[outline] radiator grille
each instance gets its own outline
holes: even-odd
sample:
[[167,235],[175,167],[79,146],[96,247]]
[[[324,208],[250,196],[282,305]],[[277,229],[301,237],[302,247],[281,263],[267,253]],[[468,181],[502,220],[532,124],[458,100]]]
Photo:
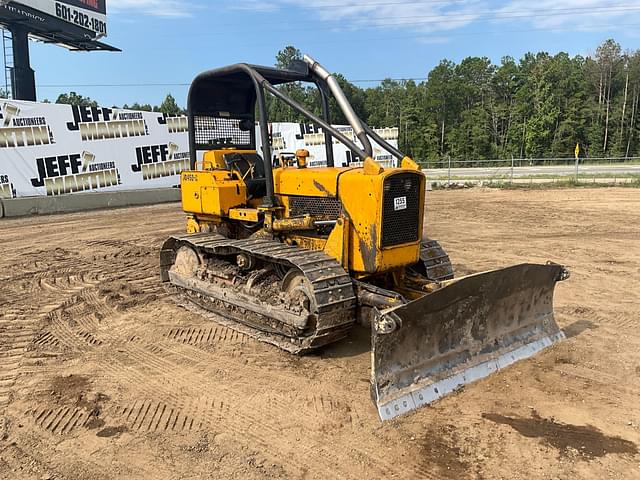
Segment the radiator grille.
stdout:
[[384,184],[382,222],[382,248],[416,241],[420,240],[420,218],[421,210],[420,206],[421,186],[421,176],[413,173],[400,173],[387,178]]
[[251,135],[250,131],[244,131],[240,129],[240,125],[241,119],[227,118],[223,118],[211,116],[194,116],[194,128],[195,142],[197,146],[215,147],[246,146],[251,146]]
[[329,197],[303,197],[289,196],[289,207],[291,216],[301,216],[307,214],[316,217],[321,217],[329,220],[333,220],[338,218],[341,212],[341,203],[338,199]]

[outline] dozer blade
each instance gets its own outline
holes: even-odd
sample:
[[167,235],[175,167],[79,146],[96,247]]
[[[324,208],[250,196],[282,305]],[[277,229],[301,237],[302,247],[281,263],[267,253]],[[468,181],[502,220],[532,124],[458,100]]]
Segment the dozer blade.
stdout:
[[568,278],[568,271],[560,265],[523,264],[503,269],[481,273],[446,282],[442,288],[421,298],[400,306],[374,312],[375,317],[372,323],[372,393],[382,420],[387,420],[432,402],[467,384],[487,376],[519,360],[527,358],[565,337],[553,317],[553,295],[556,282]]

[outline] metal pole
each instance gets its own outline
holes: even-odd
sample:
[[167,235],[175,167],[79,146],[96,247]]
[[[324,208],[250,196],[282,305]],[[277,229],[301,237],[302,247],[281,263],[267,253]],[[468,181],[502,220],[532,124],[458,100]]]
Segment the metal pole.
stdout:
[[514,176],[514,157],[512,154],[511,159],[511,184],[513,184]]
[[452,156],[448,155],[448,184],[449,188],[451,184],[451,157]]
[[361,120],[357,115],[354,110],[336,79],[321,65],[308,55],[304,55],[303,59],[307,64],[312,72],[314,72],[321,80],[325,82],[332,93],[339,107],[358,138],[362,144],[367,156],[373,157],[373,149],[370,141],[367,136]]
[[269,208],[277,205],[274,193],[273,166],[273,161],[271,155],[271,150],[268,121],[267,116],[264,88],[256,83],[256,106],[260,116],[259,121],[261,133],[263,159],[265,172],[266,188],[266,194],[262,200],[262,206]]
[[28,37],[29,31],[26,26],[19,24],[15,24],[10,27],[12,37],[13,59],[14,65],[12,79],[12,98],[19,100],[36,101],[36,92],[34,72],[30,65],[29,46],[29,42]]
[[332,136],[336,138],[363,161],[368,155],[366,152],[361,149],[353,142],[342,133],[316,115],[307,110],[296,102],[291,99],[281,92],[262,77],[260,77],[260,82],[262,85],[269,93],[306,117],[314,123],[321,126],[324,130],[329,132]]
[[[327,131],[323,129],[324,133],[325,145],[325,150],[327,165],[327,167],[335,167],[335,162],[333,148],[333,140],[331,134]],[[318,85],[318,89],[320,93],[323,118],[329,125],[331,123],[330,114],[330,109],[329,100],[322,86]]]

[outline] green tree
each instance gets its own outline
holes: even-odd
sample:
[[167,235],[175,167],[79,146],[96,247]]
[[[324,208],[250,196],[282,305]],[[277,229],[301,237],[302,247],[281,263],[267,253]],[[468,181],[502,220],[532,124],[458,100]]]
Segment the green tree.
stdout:
[[171,94],[167,94],[164,100],[159,107],[158,111],[166,115],[171,115],[175,116],[184,114],[184,110],[179,107],[175,99]]
[[[270,121],[274,122],[278,121],[295,122],[299,122],[303,121],[303,117],[292,108],[280,101],[276,99],[267,93],[267,112]],[[304,105],[308,99],[308,93],[303,85],[299,82],[295,82],[276,87],[286,95],[297,102]],[[286,46],[283,50],[279,51],[276,56],[275,67],[283,69],[287,69],[293,60],[302,58],[302,53],[296,48],[292,46]]]
[[77,106],[81,106],[98,107],[98,103],[88,97],[84,97],[80,95],[75,92],[71,92],[68,94],[60,94],[57,99],[55,103],[60,104],[65,104]]
[[492,132],[490,117],[490,112],[495,102],[492,86],[492,78],[496,69],[487,58],[467,57],[454,69],[456,90],[455,91],[460,103],[460,110],[457,124],[452,127],[450,135],[453,143],[450,153],[457,157],[461,157],[470,160],[476,160],[494,157],[495,151],[495,144]]
[[491,88],[494,93],[490,107],[490,126],[493,143],[493,148],[496,158],[506,158],[511,155],[516,155],[517,147],[512,141],[512,132],[518,128],[518,119],[516,113],[517,102],[516,95],[521,84],[520,68],[513,57],[503,57],[493,76]]
[[460,99],[457,95],[458,86],[456,81],[455,64],[448,60],[444,60],[429,73],[426,85],[425,104],[429,114],[428,119],[435,123],[435,128],[428,129],[431,131],[438,130],[436,138],[431,138],[430,142],[436,147],[437,154],[442,161],[449,153],[449,146],[451,138],[451,132],[459,120]]
[[275,67],[282,69],[286,69],[290,67],[292,61],[297,60],[302,60],[303,56],[300,50],[293,46],[289,45],[284,48],[284,49],[279,51],[276,55],[276,60]]
[[[355,85],[339,74],[335,76],[360,117],[374,127],[400,127],[400,148],[424,164],[443,165],[449,159],[462,160],[508,159],[512,156],[533,158],[572,157],[576,142],[580,143],[583,153],[592,157],[601,155],[640,156],[640,51],[622,52],[621,46],[613,40],[608,40],[596,48],[594,55],[573,57],[563,52],[552,56],[545,52],[527,53],[519,60],[505,56],[497,66],[484,57],[467,57],[457,64],[445,59],[429,72],[427,80],[420,83],[387,79],[365,90]],[[278,87],[292,98],[315,113],[320,113],[320,97],[316,89],[297,84]],[[281,103],[268,98],[270,121],[302,121],[303,117]],[[291,45],[278,52],[275,65],[285,69],[292,60],[301,58],[301,52]],[[331,120],[336,124],[347,121],[333,99],[330,103]]]
[[[589,131],[589,140],[591,152],[597,155],[603,155],[607,154],[611,144],[611,127],[615,120],[612,116],[612,106],[615,102],[615,98],[619,94],[623,65],[622,50],[620,45],[610,38],[598,47],[594,56],[590,58],[587,67],[593,90],[592,100],[594,113]],[[595,103],[597,95],[597,109]]]
[[139,104],[137,101],[130,106],[126,104],[124,104],[122,108],[137,111],[145,111],[150,112],[154,111],[154,107],[153,107],[149,104]]

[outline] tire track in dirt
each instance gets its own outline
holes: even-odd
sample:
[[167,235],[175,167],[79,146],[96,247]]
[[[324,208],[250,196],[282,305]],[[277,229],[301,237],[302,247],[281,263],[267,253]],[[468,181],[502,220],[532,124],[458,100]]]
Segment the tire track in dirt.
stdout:
[[622,331],[637,331],[638,323],[638,318],[635,316],[625,312],[614,311],[607,315],[598,314],[598,319],[602,322],[602,326],[608,330],[612,330],[614,335]]
[[[554,367],[560,377],[560,386],[570,382],[584,386],[589,395],[593,398],[599,398],[603,401],[608,402],[613,398],[618,399],[618,403],[622,404],[622,396],[627,396],[631,399],[640,396],[640,382],[628,377],[620,368],[602,369],[602,366],[597,364],[598,360],[594,357],[594,362],[587,362],[574,359],[573,354],[569,353],[558,358]],[[587,328],[595,331],[600,343],[609,343],[611,347],[594,346],[599,351],[614,350],[619,341],[622,332],[637,328],[637,320],[627,312],[614,311],[606,312],[596,310],[588,306],[572,304],[557,309],[577,322],[585,322]],[[639,343],[637,337],[625,338],[629,345]],[[544,382],[554,386],[556,382]]]
[[[197,428],[211,428],[234,432],[241,438],[245,438],[252,447],[261,446],[270,451],[278,461],[318,466],[340,465],[347,461],[356,448],[351,445],[325,447],[321,445],[323,434],[306,430],[305,434],[313,446],[305,447],[274,447],[275,440],[282,435],[282,425],[290,415],[293,404],[296,411],[289,428],[317,420],[318,411],[335,411],[341,404],[329,396],[307,396],[306,405],[311,407],[305,410],[305,401],[294,402],[292,396],[269,395],[267,404],[255,404],[248,399],[244,402],[238,399],[239,392],[222,384],[212,384],[206,375],[199,371],[188,371],[181,365],[162,359],[150,360],[143,348],[133,352],[130,348],[122,354],[134,361],[139,368],[143,364],[145,374],[128,379],[127,375],[132,373],[130,365],[126,370],[116,367],[119,359],[115,356],[112,367],[118,379],[131,381],[135,379],[144,383],[143,392],[152,394],[156,401],[155,405],[166,405],[165,411],[171,408],[164,398],[174,398],[180,404],[185,398],[212,397],[228,399],[220,401],[231,406],[228,416],[217,417],[213,423],[206,415],[210,408],[200,402],[189,401],[182,403],[183,408],[174,407],[181,411],[193,409],[200,418]],[[379,459],[371,460],[375,464],[374,476],[398,473],[398,466]],[[400,469],[405,473],[422,478],[439,478],[434,474],[417,464]],[[327,471],[319,468],[319,473],[331,476],[336,473],[335,467],[327,467]],[[367,452],[361,451],[363,458],[367,457]],[[175,398],[176,391],[181,393],[180,397]],[[147,401],[146,406],[155,404]],[[219,356],[214,361],[221,362]]]
[[[522,441],[479,417],[481,411],[508,409],[525,412],[528,405],[539,405],[560,418],[592,418],[600,426],[611,424],[610,433],[635,435],[621,416],[637,417],[635,390],[640,373],[633,290],[640,272],[636,263],[598,268],[604,262],[601,240],[616,236],[622,240],[607,243],[607,257],[628,259],[637,250],[629,240],[637,238],[637,201],[631,210],[625,199],[634,192],[602,190],[597,196],[607,209],[594,206],[592,191],[545,192],[544,199],[530,193],[481,191],[433,193],[435,205],[428,227],[451,241],[454,259],[473,270],[555,252],[553,257],[576,266],[574,278],[558,289],[558,307],[584,302],[591,310],[582,313],[567,311],[559,319],[565,324],[585,319],[594,326],[577,325],[568,341],[540,363],[485,383],[464,394],[394,423],[379,426],[370,406],[352,403],[366,400],[359,374],[344,370],[347,360],[319,358],[287,361],[285,357],[254,345],[253,339],[239,344],[207,339],[202,332],[212,326],[171,307],[158,289],[156,248],[172,227],[179,228],[180,214],[163,208],[99,213],[72,217],[30,219],[0,234],[0,239],[13,238],[1,275],[10,275],[29,246],[20,244],[25,228],[47,249],[42,255],[55,261],[24,262],[28,271],[40,270],[45,285],[34,285],[34,275],[22,277],[8,295],[0,291],[0,306],[9,297],[11,315],[37,315],[44,303],[56,308],[55,289],[69,287],[65,279],[51,280],[48,269],[71,274],[77,260],[82,271],[101,270],[100,285],[77,291],[85,305],[69,306],[72,325],[61,311],[54,319],[68,336],[69,347],[42,329],[30,353],[58,353],[64,357],[39,366],[26,355],[21,362],[21,372],[43,372],[19,381],[20,401],[12,405],[12,412],[34,406],[29,398],[56,375],[55,368],[91,373],[93,385],[113,396],[104,405],[104,419],[131,431],[131,442],[110,442],[114,455],[125,457],[130,452],[132,465],[153,476],[155,467],[172,476],[199,476],[198,465],[212,460],[211,453],[183,449],[184,443],[208,436],[234,446],[225,450],[233,467],[229,478],[259,477],[262,470],[247,470],[247,446],[284,465],[296,465],[284,473],[293,478],[462,478],[466,472],[448,468],[448,460],[459,448],[464,461],[471,457],[484,477],[579,477],[587,471],[595,478],[611,474],[630,479],[636,466],[633,460],[610,455],[582,467],[557,460],[555,451],[540,447],[536,441]],[[31,462],[35,455],[58,466],[54,477],[78,475],[62,463],[69,461],[88,477],[116,477],[122,467],[113,465],[113,456],[72,450],[77,434],[92,438],[85,426],[74,426],[65,440],[46,434],[46,427],[72,420],[76,407],[46,402],[52,412],[39,434],[23,429],[24,450],[7,453]],[[158,300],[146,306],[132,304],[105,296],[99,287],[115,288],[125,283],[141,294],[158,295]],[[71,247],[66,250],[72,261],[64,266],[55,253],[56,245],[75,245],[84,258],[74,259]],[[137,257],[119,252],[148,245],[155,250]],[[616,210],[628,212],[618,220],[611,221],[612,197]],[[71,226],[80,234],[73,238],[56,231]],[[535,379],[530,388],[517,388],[529,374]],[[103,342],[100,346],[89,344],[82,331]],[[451,227],[451,210],[459,211],[460,222]],[[439,427],[450,418],[453,435]],[[555,242],[550,236],[559,231],[567,233]],[[11,472],[0,465],[0,478]],[[490,212],[478,220],[477,211]],[[9,469],[22,466],[11,460]],[[595,223],[596,231],[582,228]],[[473,463],[467,475],[474,478]],[[420,442],[431,445],[422,451]],[[632,389],[621,393],[620,386]]]
[[51,347],[56,348],[60,347],[60,340],[49,331],[45,331],[38,334],[32,342],[39,347]]
[[602,370],[584,365],[563,364],[559,368],[564,384],[568,380],[583,384],[589,385],[589,395],[598,395],[603,399],[607,400],[615,399],[620,403],[622,395],[626,395],[630,398],[638,398],[640,395],[640,386],[635,387],[629,384],[629,381],[625,377],[612,375]]
[[[250,402],[243,404],[237,400],[238,392],[218,384],[211,384],[209,376],[201,369],[215,362],[220,363],[220,358],[196,348],[206,337],[224,341],[239,339],[241,344],[245,339],[234,335],[224,327],[212,326],[207,328],[181,327],[171,329],[166,334],[167,340],[179,344],[174,346],[170,344],[138,345],[110,333],[102,342],[118,349],[116,354],[110,355],[111,361],[104,365],[105,372],[118,381],[136,385],[137,394],[132,403],[105,410],[105,417],[125,423],[131,430],[150,431],[189,431],[222,427],[250,440],[249,445],[273,449],[272,443],[282,432],[282,419],[289,415],[292,403],[296,405],[297,414],[291,426],[317,419],[319,413],[330,417],[338,411],[346,416],[345,423],[352,426],[354,419],[349,405],[331,396],[319,394],[300,398],[296,395],[269,395],[268,402],[269,416],[257,414],[258,406]],[[324,465],[339,464],[348,460],[349,453],[338,453],[315,446],[303,449],[283,448],[276,457],[284,463],[294,455],[301,464]],[[81,314],[87,310],[98,311],[106,318],[118,312],[119,306],[129,304],[126,295],[111,304],[96,293],[84,291],[73,299],[82,303],[82,308],[71,301],[60,309],[74,312],[76,319],[83,318]],[[54,313],[51,320],[58,325],[58,335],[70,347],[87,351],[88,347],[80,334],[60,321],[61,313]],[[398,467],[378,459],[375,464],[377,473],[387,475],[398,471]],[[422,478],[436,478],[418,465],[402,468],[409,475],[419,474]],[[66,410],[58,412],[54,419],[75,413]],[[264,374],[264,369],[253,369],[253,374]],[[43,426],[50,428],[57,426],[57,421]],[[323,434],[315,434],[319,444]],[[367,452],[359,452],[365,457]]]
[[[0,318],[0,412],[6,408],[11,401],[16,380],[20,373],[21,364],[45,316],[59,305],[49,295],[43,294],[41,302],[45,304],[40,306],[39,311],[37,305],[29,305],[28,309],[23,309],[20,302],[24,297],[23,292],[18,291],[10,293],[4,297],[10,302],[10,306]],[[8,283],[8,288],[12,288],[12,284]]]
[[[195,329],[170,332],[165,342],[136,344],[111,332],[101,337],[103,350],[99,356],[83,336],[78,324],[96,335],[95,311],[106,320],[130,309],[131,291],[114,292],[123,298],[105,296],[90,287],[65,291],[73,297],[49,317],[57,335],[71,349],[97,359],[107,355],[111,361],[101,364],[114,380],[134,385],[138,393],[132,403],[105,409],[105,418],[119,419],[132,430],[144,432],[162,429],[174,431],[189,431],[206,428],[229,430],[253,448],[260,446],[281,462],[311,466],[313,471],[328,476],[342,473],[334,466],[347,464],[353,455],[370,461],[369,471],[374,477],[401,473],[426,478],[436,478],[433,474],[417,465],[399,467],[384,459],[372,459],[369,453],[351,445],[322,445],[325,432],[306,430],[307,441],[305,445],[275,445],[284,428],[295,429],[308,423],[318,427],[318,415],[329,417],[337,412],[341,414],[348,409],[347,403],[331,395],[315,394],[304,395],[275,392],[264,396],[248,389],[249,397],[242,400],[242,385],[227,386],[214,383],[205,368],[211,364],[237,369],[237,364],[201,350],[203,334]],[[157,290],[154,278],[139,270],[140,262],[123,258],[117,262],[117,272],[105,276],[104,286],[109,287],[121,280],[140,285],[147,293]],[[36,421],[43,428],[53,433],[66,431],[64,425],[80,416],[72,407],[61,407],[56,410],[37,412]],[[286,374],[272,374],[263,368],[243,367],[240,373],[250,378],[257,375],[277,376],[279,381],[290,379]],[[42,286],[52,291],[70,286],[64,281],[49,282],[46,278]],[[343,473],[344,478],[358,478],[362,472]],[[349,417],[343,421],[348,425],[354,421]],[[228,406],[220,414],[220,405]],[[222,334],[218,340],[227,338]],[[71,318],[75,325],[68,324]]]
[[209,326],[197,325],[199,326],[188,326],[172,327],[164,336],[168,339],[177,342],[194,346],[206,344],[224,343],[235,344],[244,344],[247,338],[246,336],[234,330],[219,325]]
[[[255,445],[265,445],[272,450],[276,450],[274,457],[281,461],[292,458],[305,465],[331,464],[335,465],[352,457],[360,457],[371,461],[369,452],[350,445],[346,446],[332,445],[337,450],[345,450],[351,452],[343,458],[332,449],[325,452],[322,447],[314,446],[307,449],[302,447],[294,452],[288,449],[280,450],[272,445],[268,447],[272,440],[282,433],[281,427],[282,419],[287,417],[292,405],[299,411],[299,407],[303,402],[291,402],[291,397],[286,398],[283,408],[283,399],[274,396],[275,409],[270,401],[267,406],[268,415],[257,418],[251,415],[251,411],[235,406],[231,413],[235,418],[234,422],[227,419],[212,426],[219,428],[223,426],[244,438],[248,436]],[[410,464],[399,466],[384,459],[375,459],[373,462],[375,466],[369,473],[374,472],[374,476],[392,474],[409,477],[438,479],[443,477],[428,463]],[[321,396],[307,397],[307,404],[312,405],[316,412],[323,409],[334,410],[337,405],[332,405],[332,399]],[[189,374],[182,369],[175,372],[182,371],[183,376],[190,379],[189,385],[175,385],[170,388],[178,388],[188,394],[192,382],[202,385],[198,380],[198,376]],[[273,430],[259,431],[247,431],[247,425],[259,424],[263,427],[274,426]],[[265,411],[265,404],[259,405],[254,403],[252,411]],[[304,423],[304,415],[297,417],[296,423]],[[315,434],[307,436],[310,443],[314,444]],[[218,357],[214,360],[219,364],[225,362]],[[337,471],[323,472],[328,475],[335,475]],[[163,349],[156,349],[154,353],[161,354]],[[188,347],[190,342],[185,342]]]
[[[368,454],[351,445],[336,450],[321,445],[323,432],[310,434],[312,446],[302,448],[280,446],[274,449],[273,442],[281,436],[283,428],[295,428],[306,422],[317,422],[317,417],[341,417],[340,428],[350,428],[360,417],[348,403],[334,396],[321,394],[271,394],[241,401],[235,389],[211,383],[206,367],[212,364],[225,364],[230,368],[237,368],[237,363],[223,360],[197,347],[220,343],[240,348],[247,340],[245,336],[225,327],[210,324],[198,326],[174,327],[164,333],[165,342],[138,345],[112,334],[97,338],[98,317],[107,320],[130,308],[131,291],[115,291],[115,298],[103,294],[114,284],[117,290],[119,280],[135,285],[142,294],[157,293],[156,279],[140,268],[144,261],[132,260],[125,254],[109,256],[111,260],[120,259],[119,270],[114,274],[97,267],[83,276],[74,268],[39,273],[31,284],[32,290],[46,297],[65,297],[65,301],[45,314],[49,326],[33,343],[56,348],[62,345],[74,353],[92,356],[94,347],[108,345],[119,350],[102,368],[115,380],[135,385],[137,392],[132,402],[106,407],[102,419],[124,423],[129,429],[141,432],[161,431],[174,432],[220,429],[234,432],[238,438],[244,438],[247,446],[271,451],[270,455],[280,462],[311,465],[321,474],[331,475],[335,473],[333,465],[345,464],[353,454],[368,459]],[[90,419],[87,412],[70,405],[27,412],[38,426],[54,434],[66,435],[78,428],[84,428]],[[378,459],[374,463],[374,474],[387,475],[398,472],[397,466]],[[402,467],[404,472],[424,478],[436,478],[416,464],[413,468]],[[242,368],[248,377],[265,374],[262,368]],[[297,414],[288,422],[281,420],[290,416],[293,404]],[[276,374],[280,381],[290,379],[286,374]],[[258,412],[266,407],[266,417]]]
[[590,307],[582,305],[569,305],[558,308],[558,312],[568,315],[574,318],[591,322],[598,327],[601,327],[607,330],[612,330],[615,335],[621,330],[637,328],[638,322],[637,318],[628,312],[614,310],[608,312],[598,311]]
[[[108,341],[116,346],[124,359],[116,355],[112,357],[114,361],[105,366],[105,371],[113,373],[114,378],[136,385],[142,394],[153,401],[145,400],[138,407],[135,399],[133,405],[124,405],[119,413],[118,408],[108,410],[108,414],[125,422],[129,428],[139,430],[158,430],[162,424],[171,426],[171,430],[190,430],[224,426],[240,434],[251,436],[254,443],[268,447],[270,438],[277,438],[281,431],[278,421],[270,425],[260,421],[258,417],[250,416],[247,411],[239,412],[231,407],[236,393],[228,392],[229,400],[216,400],[222,393],[219,385],[210,386],[200,371],[192,372],[185,371],[183,360],[195,360],[194,365],[207,365],[213,361],[212,356],[191,346],[188,342],[202,338],[202,333],[194,336],[195,330],[191,329],[190,337],[184,337],[185,342],[176,347],[165,350],[157,345],[153,352],[145,345],[133,345],[127,341],[118,344],[119,337],[110,335]],[[329,398],[313,396],[305,402],[315,410],[334,410],[337,402]],[[87,350],[80,336],[70,328],[64,328],[64,342],[70,347]],[[280,413],[289,412],[291,405],[290,398],[271,397],[269,403],[270,408],[276,407]],[[94,294],[76,297],[108,315],[109,306],[99,306],[103,302]],[[157,356],[165,351],[178,356],[178,364]],[[72,410],[47,413],[55,418],[73,414]],[[60,326],[64,326],[63,322],[56,322],[61,316],[59,311],[52,313],[52,320]],[[219,327],[218,338],[227,339],[232,336]],[[254,433],[247,432],[247,425],[261,425]],[[279,460],[285,461],[292,453],[286,450]],[[42,426],[49,429],[56,426],[58,422],[52,422]],[[173,330],[174,338],[182,338],[180,331]],[[69,302],[60,311],[76,304]],[[176,351],[185,348],[191,349],[187,353]],[[322,454],[317,449],[313,449],[315,455]],[[231,422],[229,418],[241,420]],[[136,367],[131,369],[132,360]],[[198,375],[203,380],[198,382]],[[138,412],[132,417],[137,407]],[[307,452],[305,457],[313,453]]]
[[211,400],[206,417],[190,416],[182,410],[161,401],[145,399],[141,400],[137,399],[123,406],[116,406],[109,408],[106,414],[106,418],[118,421],[126,426],[129,430],[161,432],[181,432],[202,430],[213,426],[217,420],[231,414],[230,406],[221,401]]
[[[102,342],[91,333],[97,325],[94,315],[109,312],[104,309],[87,312],[85,299],[90,297],[91,293],[109,277],[109,264],[103,260],[110,258],[108,254],[100,262],[84,259],[75,252],[61,249],[50,251],[31,252],[32,256],[42,255],[45,259],[29,259],[19,258],[19,263],[9,266],[8,270],[21,273],[4,278],[4,286],[0,302],[0,308],[8,307],[0,319],[0,411],[7,407],[11,400],[16,379],[20,374],[21,364],[29,347],[34,346],[58,348],[62,345],[79,353],[90,347],[100,346]],[[133,248],[112,254],[111,258],[134,256],[127,264],[128,268],[138,267],[152,249]],[[38,298],[40,306],[24,302],[27,297]],[[40,327],[43,323],[48,324],[43,331]],[[76,342],[76,338],[81,338],[81,343]],[[141,273],[140,278],[146,277]]]
[[[102,286],[107,285],[118,279],[127,278],[127,273],[119,271],[114,275],[109,272],[110,264],[105,262],[121,256],[129,259],[132,249],[109,254],[95,255],[88,265],[84,265],[85,272],[79,272],[77,267],[72,269],[64,269],[64,273],[75,273],[59,281],[57,276],[52,285],[48,280],[49,275],[39,275],[39,285],[41,289],[48,289],[55,293],[71,296],[58,309],[49,316],[50,324],[49,330],[44,332],[45,341],[52,345],[63,343],[69,348],[75,348],[75,337],[78,333],[89,345],[98,346],[102,341],[91,332],[98,327],[99,320],[111,313],[111,309],[98,299],[97,289]],[[135,259],[128,262],[127,267],[139,272],[142,263],[149,254],[150,250],[139,249],[135,251]],[[64,322],[63,317],[73,322],[75,328]],[[139,273],[139,278],[148,279],[148,275]],[[107,242],[116,246],[121,246],[121,242]],[[101,242],[92,242],[98,244]]]
[[86,427],[95,417],[89,412],[82,408],[67,406],[56,407],[58,408],[43,407],[27,411],[26,416],[32,417],[35,424],[52,434],[64,435],[82,427]]
[[47,315],[46,311],[53,307],[48,304],[41,313],[32,316],[24,317],[16,315],[5,315],[0,318],[0,414],[10,403],[13,396],[13,388],[21,371],[21,366],[29,349],[33,344],[33,340],[39,329],[43,317]]

